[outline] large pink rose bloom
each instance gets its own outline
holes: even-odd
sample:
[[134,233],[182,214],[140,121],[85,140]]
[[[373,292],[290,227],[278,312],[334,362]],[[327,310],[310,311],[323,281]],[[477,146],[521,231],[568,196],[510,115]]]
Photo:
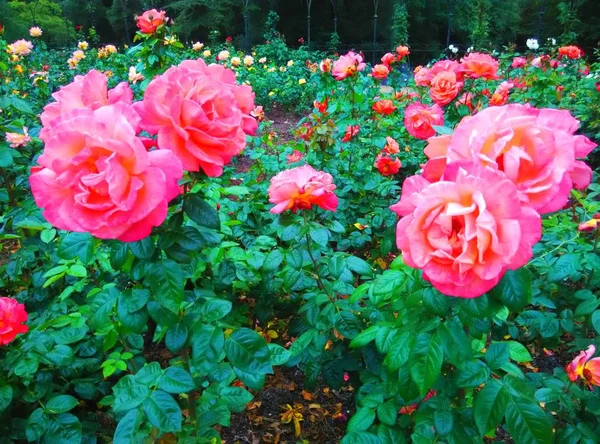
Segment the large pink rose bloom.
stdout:
[[13,341],[17,335],[28,331],[28,326],[23,324],[28,319],[28,315],[23,304],[18,303],[15,299],[4,297],[0,297],[0,346],[6,345]]
[[209,177],[221,176],[224,166],[243,150],[246,144],[246,134],[254,134],[258,124],[250,114],[254,108],[254,94],[249,86],[237,84],[234,72],[220,65],[213,64],[208,66],[201,60],[187,60],[167,71],[150,82],[145,92],[143,101],[133,104],[142,118],[142,128],[151,134],[158,134],[158,148],[172,150],[181,161],[185,170],[192,171],[204,171]]
[[459,162],[450,164],[441,182],[431,183],[421,176],[411,176],[403,183],[401,201],[390,208],[402,217],[397,226],[397,244],[407,265],[423,270],[423,277],[444,295],[472,298],[480,296],[495,286],[507,270],[514,270],[526,264],[532,256],[532,246],[541,238],[541,220],[539,214],[531,208],[521,206],[516,186],[500,172],[484,167],[473,162]]
[[436,104],[430,107],[418,102],[416,102],[406,107],[405,114],[404,123],[409,134],[418,139],[425,140],[435,135],[435,130],[431,125],[436,125],[440,126],[444,124],[444,116],[442,108]]
[[166,11],[159,11],[155,9],[145,11],[141,16],[136,17],[136,23],[141,32],[145,34],[153,34],[159,26],[163,24],[166,20]]
[[437,75],[443,72],[453,72],[456,76],[457,81],[463,81],[463,73],[460,68],[461,66],[459,63],[453,60],[440,60],[433,65],[428,71],[428,75],[431,80]]
[[277,205],[270,210],[271,213],[277,214],[287,210],[291,210],[295,212],[299,210],[309,209],[316,205],[326,210],[336,211],[338,204],[338,199],[334,192],[336,188],[331,175],[322,171],[318,171],[309,165],[304,166],[282,171],[272,178],[268,193],[270,202]]
[[542,214],[553,212],[562,208],[566,203],[572,188],[584,189],[590,183],[593,171],[582,161],[576,159],[586,157],[597,145],[584,136],[575,134],[580,124],[567,110],[538,109],[518,104],[490,107],[471,117],[464,118],[454,131],[452,137],[430,139],[433,147],[424,149],[433,165],[425,167],[425,178],[436,180],[446,163],[463,160],[473,160],[487,166],[504,172],[509,180],[516,184],[523,204],[530,206]]
[[498,79],[500,77],[497,75],[498,67],[498,61],[488,54],[478,53],[473,52],[461,59],[460,70],[466,77],[475,78],[482,78],[490,80]]
[[44,209],[44,217],[57,228],[79,232],[88,232],[101,239],[118,239],[128,242],[137,241],[148,236],[154,226],[159,226],[167,216],[168,202],[179,194],[178,179],[182,177],[181,163],[173,153],[167,150],[147,151],[136,133],[140,118],[130,105],[122,103],[102,107],[94,111],[88,108],[76,109],[59,117],[47,133],[47,138],[44,150],[38,159],[39,167],[33,167],[30,179],[31,188],[37,205]]
[[52,126],[54,120],[63,114],[75,109],[87,108],[94,110],[106,105],[113,104],[122,101],[131,105],[133,98],[133,94],[127,82],[121,82],[113,89],[109,90],[107,84],[107,79],[106,75],[96,70],[92,70],[83,76],[81,75],[75,76],[73,82],[61,88],[51,96],[55,99],[55,102],[46,105],[40,117],[44,128],[39,135],[42,140],[46,141],[45,135],[48,128]]
[[361,55],[355,53],[351,51],[342,56],[337,60],[333,63],[332,74],[337,80],[342,80],[348,77],[352,76],[358,72],[363,70],[366,66]]

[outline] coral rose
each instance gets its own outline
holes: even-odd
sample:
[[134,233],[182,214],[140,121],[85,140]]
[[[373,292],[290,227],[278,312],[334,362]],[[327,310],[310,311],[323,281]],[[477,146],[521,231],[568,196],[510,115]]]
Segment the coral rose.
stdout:
[[145,92],[143,101],[137,102],[134,106],[142,118],[142,128],[151,134],[158,134],[158,145],[160,149],[172,150],[181,161],[185,170],[192,171],[203,171],[209,176],[214,177],[222,175],[223,167],[244,149],[246,142],[246,134],[254,134],[259,124],[250,114],[254,109],[254,93],[249,85],[237,85],[234,71],[217,64],[206,65],[201,59],[184,61],[178,66],[171,67],[167,71],[150,82]]
[[301,161],[304,157],[303,153],[297,150],[293,150],[293,152],[292,153],[287,155],[286,157],[287,161],[288,164],[297,162]]
[[389,69],[386,65],[382,64],[378,64],[374,66],[372,70],[372,74],[373,78],[379,79],[382,80],[387,78],[389,74]]
[[45,134],[52,125],[54,120],[63,114],[75,109],[87,108],[94,110],[106,105],[114,104],[122,101],[131,105],[133,98],[133,93],[127,83],[123,82],[117,85],[114,89],[108,90],[107,84],[108,82],[106,75],[95,70],[92,70],[83,76],[79,75],[74,78],[73,82],[63,87],[51,96],[57,101],[46,105],[40,117],[44,127],[40,133],[40,138],[46,142]]
[[430,80],[431,80],[437,75],[443,72],[453,72],[456,76],[456,80],[462,82],[464,76],[461,70],[461,65],[457,62],[453,60],[440,60],[433,65],[428,71],[427,74]]
[[463,83],[457,81],[455,73],[450,71],[442,71],[431,80],[430,89],[430,95],[433,101],[439,106],[443,106],[449,103],[457,96],[463,85]]
[[463,72],[465,76],[472,78],[484,78],[490,80],[494,80],[500,78],[497,74],[498,68],[498,61],[489,55],[487,54],[473,52],[462,58],[460,68],[461,72]]
[[415,69],[414,74],[414,79],[417,86],[429,86],[431,81],[432,77],[429,72],[429,69],[421,66],[417,66]]
[[526,66],[527,61],[525,58],[521,57],[515,57],[512,62],[511,65],[512,68],[522,68]]
[[298,210],[311,209],[314,204],[326,210],[336,211],[338,204],[338,199],[334,192],[336,188],[331,175],[314,169],[309,164],[304,166],[282,171],[272,178],[268,191],[269,199],[270,203],[277,204],[269,211],[274,214],[277,214],[290,209],[294,212]]
[[387,176],[396,174],[402,166],[400,159],[394,159],[384,154],[377,155],[377,157],[374,165],[383,176]]
[[558,52],[561,57],[567,57],[571,59],[578,59],[582,57],[583,56],[583,52],[579,47],[572,45],[570,46],[565,46],[558,48]]
[[386,144],[382,150],[384,153],[389,154],[396,154],[400,152],[399,145],[396,141],[396,140],[391,137],[387,136],[389,137],[386,137]]
[[381,58],[381,62],[389,68],[396,60],[396,56],[394,54],[390,53],[387,53]]
[[7,345],[15,339],[16,335],[24,333],[28,331],[28,326],[22,324],[28,320],[28,315],[23,304],[18,303],[16,300],[6,297],[0,297],[0,345]]
[[421,176],[411,176],[403,183],[401,201],[390,208],[402,217],[397,226],[396,240],[407,266],[423,270],[423,277],[442,293],[451,296],[470,298],[481,296],[495,286],[508,269],[514,270],[526,264],[532,256],[532,246],[541,238],[541,220],[539,214],[530,207],[521,207],[516,186],[500,172],[472,162],[456,162],[449,166],[440,182],[431,183]]
[[361,55],[355,53],[351,51],[341,57],[333,63],[333,67],[331,71],[332,75],[338,80],[342,80],[348,77],[352,76],[358,72],[363,70],[366,66]]
[[150,10],[146,11],[140,16],[136,17],[136,22],[139,29],[142,33],[147,34],[153,34],[157,29],[161,25],[166,22],[166,11],[159,11],[155,9]]
[[435,135],[437,131],[431,126],[435,125],[440,126],[444,125],[444,115],[440,106],[436,104],[430,107],[418,102],[416,102],[408,106],[405,111],[404,124],[410,135],[418,139],[425,140]]
[[76,109],[59,117],[48,131],[44,150],[38,159],[39,167],[33,167],[30,179],[31,189],[37,205],[43,209],[44,217],[57,228],[79,232],[87,232],[101,239],[117,239],[127,242],[137,241],[150,235],[152,228],[161,224],[167,216],[168,202],[179,194],[178,180],[182,177],[181,163],[173,153],[167,150],[147,151],[136,133],[140,118],[131,105],[122,102],[102,107],[94,111],[88,108]]
[[384,115],[388,115],[392,113],[392,112],[396,110],[396,108],[391,100],[380,100],[376,102],[375,102],[372,108],[376,113]]
[[398,55],[398,59],[399,61],[410,54],[410,51],[408,47],[406,46],[401,45],[396,48],[396,52]]
[[[332,60],[327,58],[328,59],[325,59],[319,63],[319,68],[323,73],[327,73],[331,72],[332,66]],[[263,63],[265,62],[260,62]]]
[[[567,110],[540,109],[518,104],[511,104],[505,106],[491,107],[483,110],[474,116],[464,118],[455,129],[451,137],[434,139],[435,149],[426,148],[425,154],[439,165],[431,169],[440,172],[439,163],[443,161],[445,151],[446,163],[450,164],[455,161],[475,161],[491,168],[500,170],[516,185],[522,202],[543,214],[560,210],[565,204],[573,187],[580,189],[587,187],[592,177],[592,171],[584,162],[576,159],[586,157],[597,145],[584,136],[575,134],[580,124]],[[435,175],[431,174],[427,178],[435,180]]]
[[592,385],[600,386],[600,358],[595,358],[591,359],[596,350],[594,345],[590,345],[586,351],[581,351],[576,358],[565,367],[565,370],[570,380],[574,383],[581,376],[584,380],[585,384],[591,388]]
[[349,142],[352,138],[358,134],[360,130],[360,126],[358,125],[348,125],[346,129],[345,134],[342,140],[344,142]]

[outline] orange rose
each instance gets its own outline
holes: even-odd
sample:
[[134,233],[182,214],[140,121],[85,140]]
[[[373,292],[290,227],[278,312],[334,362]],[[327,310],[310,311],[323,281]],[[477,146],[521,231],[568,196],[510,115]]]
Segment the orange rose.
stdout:
[[440,106],[443,106],[449,103],[457,96],[463,85],[463,83],[457,81],[455,73],[450,71],[443,71],[436,75],[431,82],[430,95],[433,101]]

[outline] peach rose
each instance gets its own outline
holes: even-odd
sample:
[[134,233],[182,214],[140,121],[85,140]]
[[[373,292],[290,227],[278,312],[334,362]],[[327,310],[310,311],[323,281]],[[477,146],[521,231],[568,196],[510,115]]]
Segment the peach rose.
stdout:
[[570,381],[574,382],[581,377],[589,388],[592,389],[591,385],[600,386],[600,358],[595,358],[591,359],[595,353],[596,349],[594,345],[590,345],[586,351],[581,351],[576,358],[565,367],[565,370]]
[[386,65],[382,64],[378,64],[374,66],[372,70],[372,74],[373,78],[374,78],[382,80],[387,78],[389,74],[390,70],[389,69]]
[[[437,138],[429,141],[435,146],[425,148],[425,153],[437,165],[428,169],[439,173],[441,163],[451,164],[456,161],[475,161],[491,168],[500,170],[516,185],[522,202],[543,214],[560,210],[566,203],[572,188],[583,189],[591,182],[592,171],[584,162],[576,159],[586,157],[597,145],[584,136],[575,134],[580,124],[567,110],[540,109],[518,104],[511,104],[506,106],[491,107],[483,110],[474,116],[465,117],[455,129],[451,137]],[[426,176],[431,180],[436,180],[435,174],[431,173]]]
[[136,22],[138,27],[142,33],[147,34],[153,34],[159,26],[166,22],[166,11],[159,11],[155,9],[150,10],[146,11],[140,16],[136,17]]
[[142,128],[151,134],[158,134],[158,145],[160,149],[172,150],[181,161],[185,170],[192,171],[204,171],[208,176],[215,177],[222,175],[223,167],[244,149],[246,142],[246,134],[253,134],[259,125],[250,113],[255,109],[254,94],[250,86],[237,84],[234,72],[220,65],[212,64],[207,66],[203,60],[185,60],[180,65],[171,67],[167,71],[150,82],[145,92],[143,101],[137,102],[134,106],[142,118]]
[[331,72],[332,67],[332,63],[333,63],[331,59],[327,58],[328,59],[325,59],[319,63],[319,68],[323,73],[327,73]]
[[43,33],[41,28],[36,26],[32,27],[31,27],[29,31],[30,36],[36,38],[42,36]]
[[430,95],[432,100],[439,106],[443,106],[449,103],[457,96],[463,85],[463,83],[457,81],[455,73],[450,71],[442,71],[432,79],[430,87]]
[[133,98],[133,93],[127,83],[123,82],[117,85],[114,89],[108,90],[107,84],[108,82],[106,75],[96,70],[92,70],[83,76],[79,75],[74,78],[73,82],[61,88],[51,96],[57,101],[46,105],[40,117],[44,127],[40,133],[40,138],[46,142],[46,133],[48,129],[58,117],[75,109],[87,108],[94,110],[106,105],[114,104],[122,101],[131,105]]
[[135,135],[140,118],[131,105],[121,102],[114,105],[103,106],[94,111],[88,108],[76,109],[59,117],[48,131],[44,150],[38,159],[39,167],[31,168],[30,185],[37,205],[44,209],[44,217],[57,228],[79,232],[87,232],[101,239],[117,239],[127,242],[137,241],[150,235],[152,228],[161,224],[167,216],[168,202],[179,194],[178,180],[182,177],[181,163],[173,153],[167,150],[146,151],[143,142]]
[[333,67],[331,72],[334,77],[338,80],[342,80],[348,77],[352,76],[358,72],[363,70],[366,66],[361,55],[355,53],[351,51],[342,56],[337,60],[333,63]]
[[425,140],[435,135],[436,132],[432,125],[436,125],[440,126],[444,125],[444,115],[442,110],[439,105],[435,104],[430,107],[418,102],[415,102],[407,107],[405,111],[404,125],[411,136],[416,137],[414,138]]
[[402,166],[400,159],[394,159],[385,154],[379,154],[377,157],[374,165],[383,176],[387,176],[396,174]]
[[394,54],[390,53],[387,53],[381,58],[381,62],[389,68],[396,60],[396,56]]
[[15,299],[4,297],[0,297],[0,345],[3,346],[8,344],[14,340],[17,335],[28,331],[28,326],[23,324],[28,319],[28,315],[23,304],[18,303]]
[[372,108],[376,113],[384,115],[388,115],[392,113],[392,112],[396,110],[396,108],[391,100],[380,100],[376,102],[375,102]]
[[449,165],[441,181],[436,183],[431,183],[421,176],[411,176],[403,183],[401,201],[390,208],[403,218],[398,221],[396,239],[404,260],[408,266],[423,270],[423,277],[443,294],[464,298],[473,298],[483,295],[497,284],[508,269],[514,270],[526,264],[533,255],[532,246],[541,238],[541,219],[538,213],[531,208],[521,206],[515,185],[500,172],[472,162],[457,162]]
[[309,164],[304,166],[282,171],[271,179],[268,191],[269,199],[270,203],[277,204],[269,211],[274,214],[277,214],[290,209],[294,212],[298,210],[311,209],[314,204],[326,210],[332,211],[336,211],[338,204],[338,199],[334,192],[336,188],[331,175],[314,169]]
[[6,47],[9,52],[14,55],[25,56],[31,53],[33,48],[33,44],[26,40],[22,39],[16,41]]
[[387,136],[389,137],[386,137],[386,144],[382,150],[382,152],[386,153],[387,154],[396,154],[400,152],[399,145],[396,141],[396,140],[391,137]]
[[453,72],[456,76],[456,80],[462,82],[464,77],[463,73],[460,68],[461,66],[459,63],[453,60],[440,60],[433,65],[428,71],[428,76],[431,81],[437,74],[444,72]]
[[406,46],[401,45],[396,48],[396,52],[398,55],[398,59],[399,61],[403,59],[405,57],[410,54],[410,51],[408,47]]
[[484,78],[490,80],[494,80],[499,78],[497,74],[498,68],[498,61],[489,55],[487,54],[473,52],[462,58],[460,69],[463,72],[465,76],[472,78]]
[[414,73],[414,79],[417,86],[429,86],[431,81],[432,77],[429,72],[429,69],[421,66],[416,67]]

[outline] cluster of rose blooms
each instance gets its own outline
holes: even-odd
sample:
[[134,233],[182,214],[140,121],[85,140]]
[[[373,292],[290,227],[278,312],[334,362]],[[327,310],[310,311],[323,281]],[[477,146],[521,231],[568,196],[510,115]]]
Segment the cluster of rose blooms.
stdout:
[[[201,60],[188,60],[170,68],[148,84],[143,100],[133,103],[133,93],[126,82],[109,91],[105,74],[92,70],[84,76],[76,76],[73,82],[53,94],[55,102],[48,104],[41,115],[43,127],[39,137],[45,143],[44,150],[37,160],[39,166],[32,167],[30,181],[33,196],[49,222],[60,229],[90,233],[98,238],[136,241],[148,236],[153,227],[160,225],[167,216],[168,203],[181,193],[178,183],[184,170],[192,172],[202,171],[208,176],[215,177],[221,175],[225,165],[246,146],[246,134],[254,134],[258,124],[250,114],[254,107],[254,94],[249,86],[237,84],[234,72],[220,65],[207,65]],[[141,137],[143,131],[156,138]]]

